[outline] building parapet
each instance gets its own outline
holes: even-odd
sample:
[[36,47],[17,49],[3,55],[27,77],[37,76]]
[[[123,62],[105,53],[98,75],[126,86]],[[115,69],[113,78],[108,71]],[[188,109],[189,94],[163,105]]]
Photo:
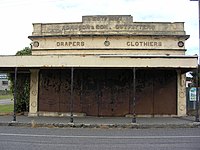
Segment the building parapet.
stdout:
[[133,22],[132,20],[132,16],[128,15],[106,15],[104,16],[83,16],[82,18],[82,22],[68,23],[35,23],[33,24],[34,32],[33,30],[32,36],[41,36],[62,35],[100,35],[105,34],[110,35],[117,34],[138,35],[185,35],[184,27],[184,23],[182,22]]

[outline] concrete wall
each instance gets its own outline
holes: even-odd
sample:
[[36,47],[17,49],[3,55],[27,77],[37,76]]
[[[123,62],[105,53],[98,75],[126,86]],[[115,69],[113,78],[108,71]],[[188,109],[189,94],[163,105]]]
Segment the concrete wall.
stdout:
[[169,22],[133,22],[133,17],[128,15],[124,15],[114,16],[83,16],[82,22],[68,23],[58,23],[44,24],[38,23],[33,25],[34,30],[32,36],[28,36],[32,41],[32,55],[63,54],[80,54],[84,55],[99,54],[127,54],[142,55],[146,54],[151,55],[184,55],[186,50],[185,49],[185,42],[189,37],[184,30],[184,23],[178,22],[173,23]]
[[34,38],[35,43],[37,41],[39,45],[35,46],[33,45],[32,55],[61,54],[84,54],[82,55],[93,54],[129,54],[142,55],[146,54],[153,55],[184,55],[186,50],[185,51],[185,46],[180,47],[179,44],[181,41],[184,44],[185,39],[183,39],[172,37],[160,37],[154,36],[156,37],[149,36],[151,37],[143,36],[136,37],[120,36],[103,36],[103,35],[99,37],[91,37],[93,36],[85,37],[63,37],[57,38],[59,37],[39,38]]

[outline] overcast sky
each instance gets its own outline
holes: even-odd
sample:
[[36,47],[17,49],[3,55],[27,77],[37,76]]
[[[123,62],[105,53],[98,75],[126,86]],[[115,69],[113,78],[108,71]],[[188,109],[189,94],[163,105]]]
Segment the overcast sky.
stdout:
[[189,0],[0,0],[0,55],[14,55],[17,51],[29,46],[31,42],[27,37],[32,34],[33,29],[32,27],[32,23],[40,23],[71,22],[81,22],[82,16],[87,15],[132,15],[134,22],[185,22],[185,28],[186,34],[190,35],[190,38],[186,42],[186,46],[187,50],[186,54],[191,55],[198,54],[198,2],[193,2]]

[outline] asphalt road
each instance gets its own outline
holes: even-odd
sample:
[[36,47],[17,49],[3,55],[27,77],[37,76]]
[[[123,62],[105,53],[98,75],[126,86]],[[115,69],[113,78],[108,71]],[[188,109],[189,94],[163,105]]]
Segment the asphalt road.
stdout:
[[103,150],[124,150],[122,149],[131,150],[173,150],[200,150],[200,128],[174,129],[77,129],[55,128],[28,128],[10,127],[6,127],[0,126],[0,150],[58,150]]

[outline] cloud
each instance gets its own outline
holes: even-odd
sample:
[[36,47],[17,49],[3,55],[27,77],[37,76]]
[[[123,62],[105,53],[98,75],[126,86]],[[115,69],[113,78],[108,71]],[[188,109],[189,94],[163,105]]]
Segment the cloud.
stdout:
[[32,34],[32,23],[63,22],[81,22],[82,15],[132,15],[135,22],[185,22],[185,29],[187,34],[191,35],[190,39],[186,43],[187,48],[188,50],[187,54],[193,54],[198,53],[198,6],[197,2],[192,2],[188,0],[99,0],[97,1],[91,0],[36,0],[0,0],[0,19],[1,17],[0,31],[1,35],[0,36],[1,45],[0,50],[0,55],[5,54],[14,54],[18,51],[29,45],[30,41],[27,37]]

